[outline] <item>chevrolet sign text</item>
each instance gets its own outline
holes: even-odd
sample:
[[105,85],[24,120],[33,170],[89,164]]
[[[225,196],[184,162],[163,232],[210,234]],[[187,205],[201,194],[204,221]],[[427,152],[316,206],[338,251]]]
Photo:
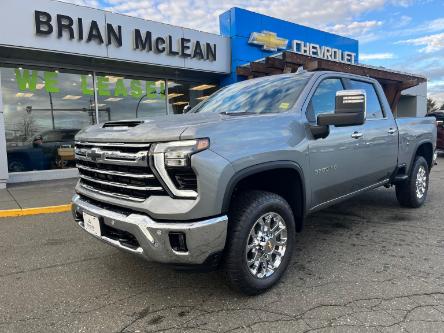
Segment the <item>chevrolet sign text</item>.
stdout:
[[336,61],[345,63],[354,64],[356,57],[356,53],[341,50],[336,48],[332,48],[327,46],[321,46],[317,44],[305,42],[298,40],[293,40],[292,45],[292,50],[297,53],[309,56],[316,57],[328,60]]

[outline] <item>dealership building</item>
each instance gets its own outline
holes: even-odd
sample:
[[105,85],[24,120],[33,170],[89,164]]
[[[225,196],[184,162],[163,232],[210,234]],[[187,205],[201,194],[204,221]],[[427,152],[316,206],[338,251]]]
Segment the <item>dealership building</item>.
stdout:
[[[89,125],[107,121],[183,113],[185,108],[193,107],[221,87],[246,78],[240,74],[243,66],[281,55],[285,52],[352,66],[359,63],[358,41],[234,7],[219,16],[220,34],[214,34],[51,0],[16,0],[4,5],[0,13],[0,115],[0,188],[9,183],[54,179],[77,176],[73,158],[73,139],[76,132]],[[404,93],[403,104],[410,105],[411,113],[425,114],[426,86],[424,82]]]

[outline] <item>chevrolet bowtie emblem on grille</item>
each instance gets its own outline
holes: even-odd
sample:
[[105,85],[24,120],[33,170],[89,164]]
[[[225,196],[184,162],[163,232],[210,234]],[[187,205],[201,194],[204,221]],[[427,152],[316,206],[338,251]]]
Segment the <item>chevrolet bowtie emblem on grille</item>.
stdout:
[[96,148],[92,148],[91,150],[86,153],[86,157],[90,159],[95,162],[96,161],[99,159],[101,159],[103,157],[103,153],[101,152]]
[[251,33],[249,40],[249,43],[262,46],[262,50],[272,51],[276,51],[279,49],[287,49],[288,39],[277,37],[277,34],[272,32],[266,31],[262,31],[261,33],[255,32]]

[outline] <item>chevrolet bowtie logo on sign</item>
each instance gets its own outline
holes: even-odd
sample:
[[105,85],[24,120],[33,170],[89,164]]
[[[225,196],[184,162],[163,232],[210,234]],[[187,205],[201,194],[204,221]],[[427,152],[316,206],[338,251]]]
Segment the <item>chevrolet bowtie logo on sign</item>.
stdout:
[[276,51],[279,49],[287,49],[288,40],[283,38],[277,37],[277,34],[272,32],[266,31],[262,31],[261,33],[255,32],[251,33],[249,40],[249,43],[262,46],[262,50],[272,51]]

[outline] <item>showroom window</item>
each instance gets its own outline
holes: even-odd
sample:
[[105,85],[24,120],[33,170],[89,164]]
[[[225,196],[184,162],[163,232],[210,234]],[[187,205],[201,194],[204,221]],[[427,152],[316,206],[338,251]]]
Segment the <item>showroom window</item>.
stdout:
[[211,83],[193,83],[178,81],[168,81],[168,98],[169,110],[171,114],[181,114],[192,108],[209,97],[213,93],[218,89],[218,85]]
[[134,77],[127,77],[116,75],[97,74],[96,79],[97,87],[99,118],[99,122],[103,122],[111,120],[116,120],[140,118],[147,118],[159,115],[167,115],[165,80],[156,79],[146,79]]
[[96,122],[95,114],[93,89],[90,89],[93,81],[93,74],[86,72],[75,72],[58,71],[35,68],[9,67],[0,67],[1,87],[5,125],[8,165],[9,172],[14,172],[63,168],[74,166],[74,151],[73,147],[75,134],[81,129]]
[[[65,168],[74,167],[74,137],[79,130],[93,124],[114,120],[141,118],[150,118],[158,115],[181,114],[207,98],[218,89],[213,83],[194,83],[178,81],[170,81],[113,74],[60,70],[30,67],[0,67],[0,93],[2,94],[7,146],[8,168],[9,172],[16,172]],[[93,93],[96,86],[97,96]],[[97,97],[97,107],[94,103]]]

